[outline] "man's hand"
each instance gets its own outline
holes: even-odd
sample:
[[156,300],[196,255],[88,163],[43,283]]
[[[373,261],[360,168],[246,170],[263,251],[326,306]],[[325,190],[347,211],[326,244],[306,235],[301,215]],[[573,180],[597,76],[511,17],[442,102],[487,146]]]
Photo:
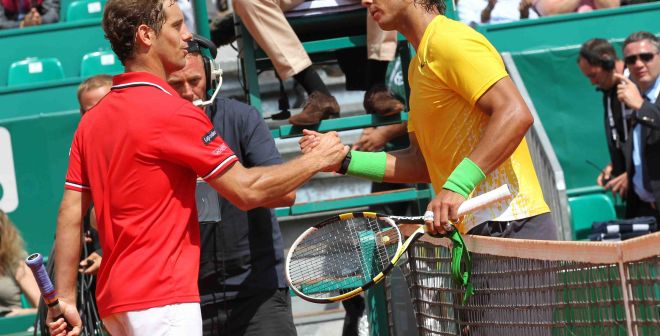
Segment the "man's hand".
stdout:
[[[313,156],[320,165],[320,171],[328,172],[337,171],[340,167],[343,160],[349,151],[349,147],[342,144],[338,135],[337,132],[332,131],[324,134],[314,132],[313,147],[308,150],[305,155]],[[302,142],[301,144],[301,150],[302,148]]]
[[39,13],[36,8],[32,8],[29,13],[27,13],[22,22],[22,27],[40,25],[42,21],[41,15]]
[[303,137],[299,141],[299,145],[302,153],[305,154],[309,152],[319,144],[320,138],[321,133],[314,131],[303,129]]
[[386,144],[389,140],[387,136],[382,132],[380,128],[373,127],[369,127],[364,129],[362,134],[360,138],[353,144],[352,149],[370,152],[382,151]]
[[628,178],[627,173],[623,173],[618,176],[610,180],[604,187],[607,190],[611,190],[613,198],[617,194],[623,198],[626,194],[628,190]]
[[620,74],[615,73],[616,78],[621,82],[617,86],[617,93],[618,99],[631,109],[636,110],[640,109],[644,101],[635,83],[628,78]]
[[[597,179],[597,184],[602,187],[605,187],[605,184],[610,181],[611,177],[612,165],[608,164],[601,172],[598,176]],[[598,166],[594,167],[597,168],[597,167]]]
[[440,193],[431,201],[427,207],[427,212],[433,212],[433,222],[427,221],[426,225],[431,234],[442,234],[452,230],[452,223],[459,222],[458,213],[458,207],[466,200],[463,196],[446,189],[442,189]]
[[[59,304],[60,308],[62,311],[64,318],[60,318],[56,321],[53,321],[50,310],[48,310],[47,319],[47,323],[49,330],[51,336],[75,336],[80,335],[82,328],[82,322],[75,305],[70,305],[60,299]],[[68,325],[65,320],[72,324],[72,330],[67,333],[66,329]]]
[[100,266],[101,260],[102,262],[102,257],[98,254],[96,252],[92,252],[86,259],[82,260],[79,264],[79,272],[88,275],[96,275]]

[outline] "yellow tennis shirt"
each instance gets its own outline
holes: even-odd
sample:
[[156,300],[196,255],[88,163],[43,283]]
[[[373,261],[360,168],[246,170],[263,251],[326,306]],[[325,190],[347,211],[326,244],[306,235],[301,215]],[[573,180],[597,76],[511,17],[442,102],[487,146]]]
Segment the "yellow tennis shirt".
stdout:
[[[408,130],[414,132],[424,157],[435,191],[439,192],[449,175],[461,161],[473,151],[480,139],[490,117],[476,108],[476,102],[492,85],[508,75],[500,55],[484,36],[462,23],[438,15],[427,28],[418,47],[417,54],[411,62],[408,73],[411,90]],[[515,198],[497,203],[490,207],[466,216],[463,222],[456,225],[464,233],[464,225],[470,226],[490,220],[507,221],[526,218],[548,212],[529,152],[525,139],[509,158],[495,170],[475,189],[472,196],[479,195],[507,183]]]

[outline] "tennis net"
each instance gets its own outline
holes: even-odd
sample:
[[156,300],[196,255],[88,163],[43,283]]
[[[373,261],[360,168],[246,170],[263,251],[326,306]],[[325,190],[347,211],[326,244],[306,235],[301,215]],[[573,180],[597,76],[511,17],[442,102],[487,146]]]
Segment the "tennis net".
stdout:
[[[660,232],[627,241],[608,243],[520,240],[470,236],[464,238],[473,258],[472,279],[476,293],[462,306],[463,289],[452,279],[450,242],[445,239],[437,239],[426,236],[415,244],[400,263],[409,287],[419,335],[660,335]],[[407,228],[403,228],[403,232],[412,232]]]

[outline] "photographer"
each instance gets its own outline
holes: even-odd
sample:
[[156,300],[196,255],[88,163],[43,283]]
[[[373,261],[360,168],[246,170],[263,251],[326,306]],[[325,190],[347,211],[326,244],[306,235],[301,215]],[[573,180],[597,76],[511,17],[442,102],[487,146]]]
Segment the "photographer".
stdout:
[[625,105],[618,99],[616,85],[620,80],[615,76],[623,74],[624,70],[623,61],[619,60],[613,47],[607,40],[595,38],[587,41],[582,44],[577,62],[581,71],[603,95],[604,118],[607,143],[611,161],[601,172],[597,178],[597,184],[624,198],[628,189],[628,179],[626,171],[624,152],[624,144],[629,137],[630,125],[624,117]]

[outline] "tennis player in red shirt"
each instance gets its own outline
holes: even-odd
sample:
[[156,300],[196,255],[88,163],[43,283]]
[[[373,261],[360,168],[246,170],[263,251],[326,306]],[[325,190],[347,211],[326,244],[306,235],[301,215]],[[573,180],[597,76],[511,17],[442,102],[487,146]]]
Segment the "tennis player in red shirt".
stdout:
[[58,217],[55,247],[55,278],[65,318],[74,329],[66,334],[67,324],[63,318],[48,324],[52,335],[80,335],[81,321],[75,307],[77,267],[80,253],[81,219],[92,202],[95,206],[100,239],[104,258],[98,273],[97,300],[100,315],[108,331],[114,335],[201,335],[202,327],[197,284],[200,240],[195,201],[196,177],[201,177],[232,203],[244,210],[262,206],[296,189],[317,172],[335,170],[348,151],[334,136],[324,137],[314,152],[280,165],[247,169],[238,162],[234,154],[217,134],[204,112],[179,96],[165,80],[167,74],[185,67],[187,42],[192,37],[184,23],[181,11],[174,0],[108,0],[101,23],[113,50],[125,66],[126,72],[114,77],[111,92],[82,117],[73,139],[64,193]]

